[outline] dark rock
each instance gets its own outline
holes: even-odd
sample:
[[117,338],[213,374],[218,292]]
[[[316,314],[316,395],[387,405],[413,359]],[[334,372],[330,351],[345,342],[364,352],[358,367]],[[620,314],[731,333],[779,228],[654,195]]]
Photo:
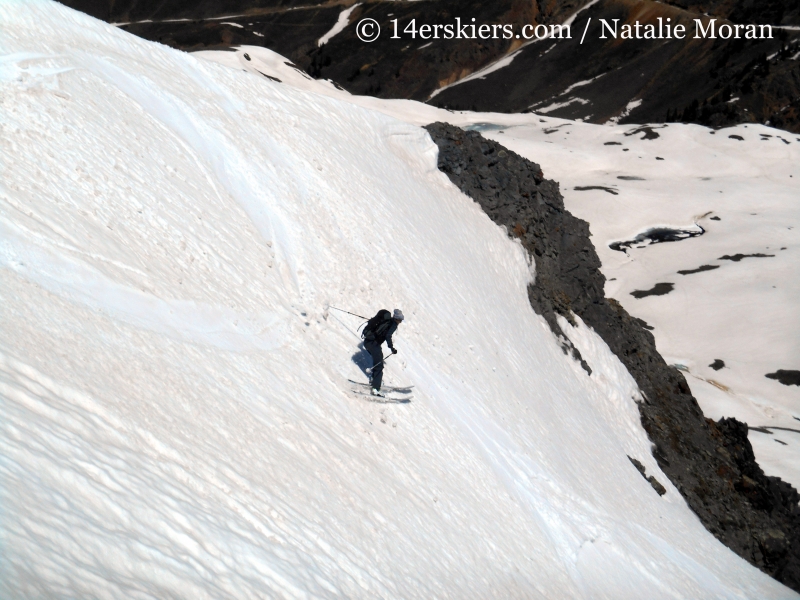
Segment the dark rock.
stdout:
[[278,78],[271,76],[260,71],[258,71],[260,74],[269,79],[278,83],[282,83],[282,81]]
[[774,255],[767,255],[762,253],[748,254],[741,254],[740,253],[733,255],[724,255],[717,260],[728,260],[736,262],[740,262],[743,258],[754,257],[774,257]]
[[748,431],[755,431],[763,433],[770,435],[774,434],[773,433],[769,428],[763,427],[750,426]]
[[637,235],[631,240],[612,242],[609,246],[612,250],[625,252],[627,248],[646,242],[651,244],[675,242],[699,236],[705,234],[705,229],[698,225],[698,230],[680,229],[665,227],[657,227],[651,228]]
[[640,126],[629,132],[627,132],[623,135],[628,136],[635,135],[639,133],[645,134],[639,139],[645,140],[649,140],[658,139],[661,135],[655,131],[653,126]]
[[577,186],[573,189],[577,191],[600,190],[605,191],[613,195],[618,195],[618,190],[604,186],[594,185],[596,186]]
[[[532,309],[543,317],[562,344],[566,338],[555,316],[560,315],[572,322],[577,315],[603,339],[636,381],[645,401],[638,404],[642,425],[653,443],[653,457],[707,529],[734,552],[793,589],[800,590],[800,497],[793,487],[779,479],[765,476],[756,463],[747,435],[748,426],[733,419],[706,420],[680,371],[669,367],[657,351],[653,336],[615,300],[604,296],[605,279],[600,270],[600,262],[590,239],[589,225],[566,211],[557,183],[542,178],[540,167],[473,131],[466,131],[444,123],[434,123],[426,127],[439,149],[438,166],[460,190],[477,202],[492,220],[508,229],[509,235],[518,238],[536,263],[536,282],[527,289]],[[503,149],[508,155],[490,166],[489,161]],[[484,145],[493,150],[493,154],[484,154]]]
[[636,459],[629,456],[628,457],[631,462],[637,469],[640,473],[641,475],[646,477],[646,470],[644,466],[641,462]]
[[656,492],[661,496],[665,495],[667,490],[654,476],[650,476],[646,478]]
[[661,496],[666,495],[666,490],[662,484],[653,476],[647,476],[645,466],[639,461],[629,456],[628,457],[632,463],[637,469],[640,473],[651,485],[656,492]]
[[654,287],[649,290],[636,290],[630,293],[636,298],[639,299],[649,296],[659,296],[669,294],[674,288],[674,284],[667,282],[663,283],[657,283]]
[[677,274],[685,275],[708,271],[713,270],[719,268],[719,265],[702,265],[696,269],[686,270],[679,270]]
[[777,372],[765,375],[767,378],[774,379],[787,386],[792,385],[796,385],[800,386],[800,371],[794,370],[781,370],[783,369],[775,371]]

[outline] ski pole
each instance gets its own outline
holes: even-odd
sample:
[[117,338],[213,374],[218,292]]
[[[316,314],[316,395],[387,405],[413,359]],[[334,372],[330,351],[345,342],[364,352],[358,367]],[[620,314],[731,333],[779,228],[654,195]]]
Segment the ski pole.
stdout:
[[372,368],[374,369],[377,366],[381,364],[384,364],[387,359],[394,355],[392,354],[385,356],[381,361],[377,362],[379,363],[374,364]]
[[328,305],[328,308],[332,308],[341,312],[347,313],[360,318],[363,319],[368,320],[368,318],[362,316],[343,309],[338,308],[330,305]]

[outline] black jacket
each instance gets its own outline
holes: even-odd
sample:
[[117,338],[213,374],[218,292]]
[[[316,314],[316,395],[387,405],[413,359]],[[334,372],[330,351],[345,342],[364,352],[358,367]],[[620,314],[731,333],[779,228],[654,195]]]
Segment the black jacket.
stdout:
[[380,345],[385,341],[390,349],[393,348],[392,334],[397,330],[398,324],[396,321],[392,319],[387,329],[380,335],[376,335],[372,330],[367,330],[364,336],[365,341],[373,342]]
[[392,334],[397,330],[398,324],[396,321],[392,320],[390,325],[385,334],[385,340],[389,349],[393,348]]

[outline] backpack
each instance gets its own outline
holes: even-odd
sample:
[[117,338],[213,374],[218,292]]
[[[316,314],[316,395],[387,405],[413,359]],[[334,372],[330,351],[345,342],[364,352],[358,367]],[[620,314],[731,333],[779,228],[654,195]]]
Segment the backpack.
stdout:
[[375,316],[368,320],[366,325],[362,333],[362,338],[368,340],[374,340],[382,343],[385,338],[385,334],[392,322],[392,316],[390,311],[381,308]]

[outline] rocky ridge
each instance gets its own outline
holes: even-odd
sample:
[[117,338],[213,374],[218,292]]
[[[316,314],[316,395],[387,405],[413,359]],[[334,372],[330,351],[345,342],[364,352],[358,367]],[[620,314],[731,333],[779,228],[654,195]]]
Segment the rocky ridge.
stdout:
[[[727,10],[721,3],[707,2],[708,8],[721,12],[705,12],[699,2],[687,8],[648,0],[602,0],[583,11],[576,20],[572,39],[539,42],[523,47],[510,64],[485,76],[447,88],[429,101],[433,105],[454,110],[475,110],[489,112],[537,112],[556,117],[602,123],[613,119],[623,123],[692,122],[717,127],[750,122],[765,123],[794,132],[800,131],[800,60],[800,34],[791,24],[780,28],[768,20],[779,14],[782,22],[794,23],[798,16],[792,11]],[[695,19],[707,25],[714,18],[718,26],[746,16],[742,23],[765,23],[775,25],[771,39],[740,39],[705,38],[695,39]],[[683,25],[688,33],[685,39],[616,39],[601,30],[601,18],[609,23],[639,23],[657,28],[662,24]],[[589,26],[585,40],[581,42],[583,26]]]
[[[421,100],[443,108],[491,112],[540,112],[556,117],[602,123],[612,119],[627,123],[682,121],[717,127],[746,122],[763,123],[800,133],[800,11],[795,0],[700,0],[692,3],[682,0],[601,0],[590,5],[590,0],[439,0],[432,2],[329,0],[203,0],[191,3],[180,0],[60,0],[67,5],[107,21],[135,35],[184,50],[223,49],[243,45],[265,46],[289,59],[315,78],[330,79],[353,94]],[[579,10],[570,39],[545,39],[531,44],[521,39],[435,39],[403,33],[408,25],[468,22],[511,25],[518,33],[524,25],[563,23]],[[688,39],[601,39],[600,18],[609,22],[686,25]],[[732,23],[774,25],[773,39],[692,39],[695,18],[707,22],[712,18]],[[375,19],[383,29],[380,38],[368,44],[358,39],[355,24],[364,18]],[[322,46],[317,43],[336,23],[342,11],[352,7],[348,26]],[[481,77],[465,78],[515,52],[511,63]],[[581,33],[589,17],[592,22],[583,44]],[[392,36],[395,24],[402,35]]]
[[575,314],[602,337],[637,382],[645,400],[638,405],[642,424],[653,444],[653,455],[664,472],[708,530],[734,552],[794,590],[800,591],[800,496],[792,486],[775,477],[766,476],[756,462],[747,434],[749,426],[734,419],[706,420],[682,374],[663,360],[645,323],[628,314],[616,300],[604,296],[605,279],[600,270],[600,262],[590,239],[589,224],[567,212],[557,182],[546,179],[540,167],[474,131],[466,131],[445,123],[434,123],[425,127],[439,148],[438,166],[463,193],[474,199],[494,222],[507,228],[509,236],[519,239],[536,263],[536,281],[528,290],[532,310],[544,318],[565,349],[590,370],[559,327],[556,314],[574,322]]

